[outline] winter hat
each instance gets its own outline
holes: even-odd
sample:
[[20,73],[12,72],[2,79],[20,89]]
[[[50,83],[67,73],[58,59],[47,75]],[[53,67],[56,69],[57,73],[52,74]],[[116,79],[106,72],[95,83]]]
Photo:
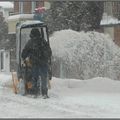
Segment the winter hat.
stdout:
[[41,36],[40,32],[38,28],[33,28],[31,31],[30,35],[31,39],[33,37],[40,37]]

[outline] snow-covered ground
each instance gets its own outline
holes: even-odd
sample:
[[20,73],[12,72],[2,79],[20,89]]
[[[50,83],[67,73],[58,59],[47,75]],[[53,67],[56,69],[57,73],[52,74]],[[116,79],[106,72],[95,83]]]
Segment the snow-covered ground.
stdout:
[[11,75],[1,74],[0,75],[0,118],[120,118],[120,81],[113,80],[106,78],[97,77],[97,78],[85,80],[68,79],[64,79],[54,78],[54,76],[51,82],[52,87],[53,88],[49,90],[49,94],[50,98],[48,99],[43,99],[40,97],[36,99],[33,98],[29,96],[22,96],[17,94],[17,95],[14,94],[12,88],[9,86],[12,84]]

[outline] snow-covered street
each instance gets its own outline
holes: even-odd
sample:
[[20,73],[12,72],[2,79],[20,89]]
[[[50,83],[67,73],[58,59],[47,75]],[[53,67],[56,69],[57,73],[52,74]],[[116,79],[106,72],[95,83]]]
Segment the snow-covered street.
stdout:
[[[0,0],[0,118],[120,118],[120,1],[77,1],[73,0],[69,1],[55,0],[57,1],[47,0],[35,0],[27,1],[17,0],[10,1]],[[34,93],[34,95],[25,95],[25,93]]]
[[53,88],[49,90],[49,94],[50,98],[48,99],[43,99],[40,97],[36,99],[33,98],[29,96],[14,95],[12,88],[10,88],[10,84],[12,84],[11,76],[9,75],[4,74],[0,74],[0,118],[119,118],[120,116],[120,82],[106,78],[100,78],[100,77],[92,79],[86,80],[65,79],[53,78],[51,82]]

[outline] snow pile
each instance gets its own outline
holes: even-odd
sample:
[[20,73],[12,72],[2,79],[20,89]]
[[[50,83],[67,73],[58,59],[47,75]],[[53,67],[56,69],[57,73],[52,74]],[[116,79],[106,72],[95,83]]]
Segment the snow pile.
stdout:
[[[108,78],[98,77],[96,78],[84,80],[70,79],[65,79],[53,78],[52,84],[53,82],[52,90],[53,88],[55,92],[57,88],[57,90],[60,89],[58,90],[62,89],[66,90],[61,92],[64,92],[60,94],[64,94],[68,92],[68,89],[72,89],[74,92],[75,88],[77,92],[78,89],[77,95],[79,93],[89,93],[87,92],[96,93],[120,93],[120,81],[116,81]],[[72,92],[71,90],[70,94]]]
[[[118,46],[114,44],[114,43],[110,37],[109,36],[102,33],[94,32],[78,32],[71,30],[60,30],[62,31],[58,31],[53,34],[50,39],[51,46],[53,53],[54,58],[54,62],[59,61],[60,65],[62,61],[62,63],[64,67],[63,70],[65,75],[63,76],[65,77],[69,77],[83,79],[87,79],[95,77],[109,77],[113,79],[117,79],[118,75],[116,75],[115,70],[113,74],[113,71],[120,63],[119,61],[116,61],[119,57],[120,59],[120,50]],[[117,74],[120,74],[120,72],[118,69]],[[117,63],[117,65],[114,62],[114,58]]]
[[3,73],[4,74],[0,74],[0,87],[2,87],[6,86],[7,87],[12,85],[12,78],[11,74],[7,74]]

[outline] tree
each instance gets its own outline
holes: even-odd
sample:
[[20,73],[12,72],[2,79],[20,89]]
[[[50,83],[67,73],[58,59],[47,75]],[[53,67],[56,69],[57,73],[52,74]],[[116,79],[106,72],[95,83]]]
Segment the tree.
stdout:
[[54,31],[56,31],[64,29],[70,29],[78,31],[83,30],[87,31],[90,30],[98,29],[100,25],[100,22],[102,18],[103,10],[103,2],[97,1],[89,1],[91,2],[83,1],[53,1],[55,2],[51,2],[51,6],[50,10],[48,10],[46,14],[45,21],[47,23],[51,34]]
[[4,19],[3,15],[0,15],[0,41],[7,38],[8,34],[8,28],[7,24]]
[[1,13],[0,18],[0,47],[3,47],[4,46],[7,41],[8,43],[8,27],[6,21],[4,19],[3,15]]

